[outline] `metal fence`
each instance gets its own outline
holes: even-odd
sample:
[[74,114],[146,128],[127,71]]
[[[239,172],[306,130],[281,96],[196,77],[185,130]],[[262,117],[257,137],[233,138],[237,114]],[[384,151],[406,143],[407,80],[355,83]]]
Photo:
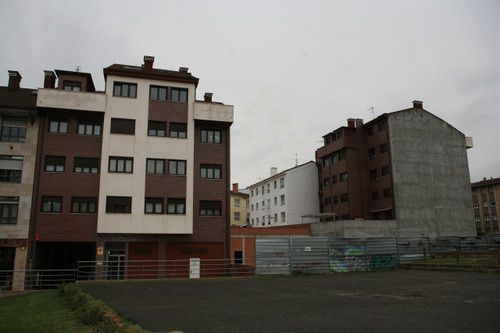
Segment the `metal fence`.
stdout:
[[71,270],[65,269],[39,269],[37,270],[0,270],[0,291],[13,290],[30,290],[49,289],[56,288],[65,283],[76,282],[77,270],[75,269]]
[[292,236],[290,237],[258,237],[255,242],[256,264],[255,270],[256,274],[281,274],[339,272],[368,271],[395,268],[401,263],[423,260],[438,256],[460,256],[492,252],[500,250],[500,237],[480,237],[460,238],[456,237],[440,238],[367,238],[363,239]]

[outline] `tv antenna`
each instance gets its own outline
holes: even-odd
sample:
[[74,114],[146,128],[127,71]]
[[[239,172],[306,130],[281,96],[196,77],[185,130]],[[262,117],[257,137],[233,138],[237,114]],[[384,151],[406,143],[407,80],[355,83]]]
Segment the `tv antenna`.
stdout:
[[371,107],[367,109],[370,110],[372,115],[372,119],[374,119],[374,106],[369,106]]
[[80,71],[80,65],[79,67],[77,64],[76,69],[75,71],[78,72]]

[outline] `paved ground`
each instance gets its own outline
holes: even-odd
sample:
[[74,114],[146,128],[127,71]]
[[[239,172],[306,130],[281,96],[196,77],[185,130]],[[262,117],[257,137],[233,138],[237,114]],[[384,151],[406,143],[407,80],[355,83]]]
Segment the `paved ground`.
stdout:
[[216,332],[311,332],[356,331],[467,332],[500,332],[500,274],[411,271],[403,270],[384,272],[266,277],[257,277],[230,279],[172,280],[137,282],[92,283],[83,285],[85,290],[113,307],[121,314],[151,331]]

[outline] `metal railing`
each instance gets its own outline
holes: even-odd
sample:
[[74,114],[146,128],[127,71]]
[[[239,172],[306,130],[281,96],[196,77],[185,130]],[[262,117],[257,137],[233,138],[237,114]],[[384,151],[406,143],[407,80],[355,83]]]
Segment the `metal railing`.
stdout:
[[65,283],[75,282],[77,270],[75,269],[71,270],[65,269],[37,269],[35,270],[0,270],[0,291],[13,290],[30,290],[49,289],[56,288]]

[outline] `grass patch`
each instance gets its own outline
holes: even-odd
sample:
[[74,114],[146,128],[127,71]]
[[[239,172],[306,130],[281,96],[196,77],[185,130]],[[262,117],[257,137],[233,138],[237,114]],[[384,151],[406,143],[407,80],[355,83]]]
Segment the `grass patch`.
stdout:
[[86,326],[80,322],[74,312],[69,309],[64,299],[57,290],[50,290],[46,291],[33,292],[19,295],[0,297],[0,332],[8,332],[12,333],[19,332],[94,332],[90,327]]

